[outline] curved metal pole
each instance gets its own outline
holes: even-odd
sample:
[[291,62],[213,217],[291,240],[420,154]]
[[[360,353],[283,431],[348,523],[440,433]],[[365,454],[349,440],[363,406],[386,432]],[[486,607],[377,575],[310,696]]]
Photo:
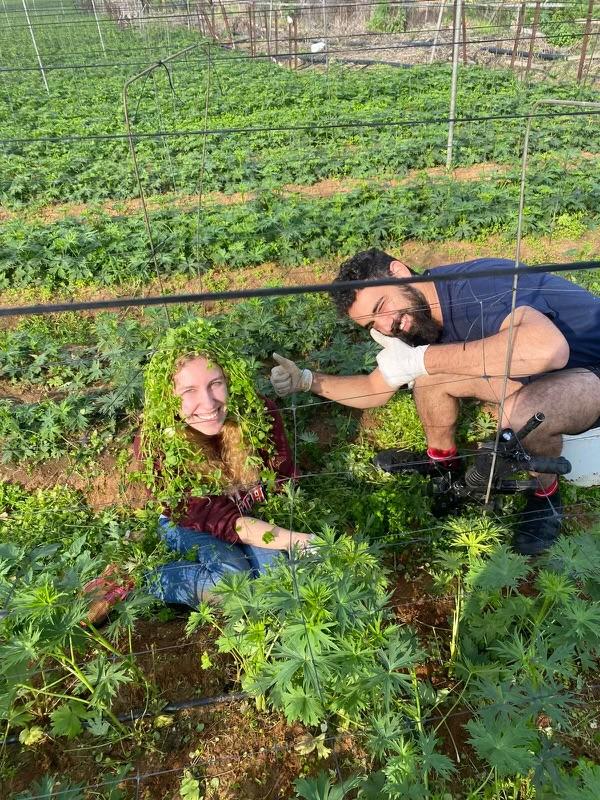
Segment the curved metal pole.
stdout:
[[[166,64],[199,47],[199,44],[193,44],[171,55],[152,64],[139,73],[128,79],[123,86],[123,97],[124,113],[130,152],[133,162],[144,219],[145,226],[150,245],[151,253],[161,293],[165,294],[164,287],[158,263],[156,250],[152,233],[146,199],[141,179],[135,146],[135,138],[132,130],[128,104],[128,95],[129,87],[141,78],[149,75],[158,68],[164,68],[171,77]],[[170,315],[166,304],[164,308],[168,325],[171,325]]]

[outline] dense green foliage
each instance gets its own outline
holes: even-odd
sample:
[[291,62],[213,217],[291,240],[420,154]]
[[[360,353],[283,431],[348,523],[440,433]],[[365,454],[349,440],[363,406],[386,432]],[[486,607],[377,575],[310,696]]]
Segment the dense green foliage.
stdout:
[[[22,15],[0,30],[3,65],[28,71],[3,71],[0,87],[0,204],[10,210],[0,229],[0,290],[35,296],[122,284],[142,290],[155,277],[202,277],[210,289],[214,267],[224,272],[273,261],[288,266],[379,245],[391,249],[408,239],[435,241],[515,234],[523,119],[538,98],[598,99],[594,88],[519,82],[514,74],[477,67],[460,70],[458,116],[475,120],[457,124],[455,165],[499,162],[490,178],[440,179],[412,172],[445,164],[450,69],[445,65],[351,71],[332,61],[327,70],[292,71],[210,45],[184,26],[102,22],[104,54],[93,18],[75,8],[35,25],[42,60],[48,65],[49,97],[44,91]],[[197,669],[209,669],[221,652],[233,660],[239,683],[258,705],[307,728],[296,795],[307,800],[509,800],[589,800],[600,795],[596,734],[582,711],[600,656],[600,531],[589,526],[600,507],[597,490],[565,489],[565,500],[579,512],[564,525],[568,535],[535,564],[509,550],[511,515],[499,520],[475,506],[444,523],[437,518],[429,481],[415,474],[386,475],[371,464],[376,449],[398,446],[421,450],[425,439],[411,396],[400,391],[390,403],[364,417],[311,396],[279,402],[303,477],[263,503],[255,513],[267,522],[314,533],[312,553],[294,555],[254,581],[237,574],[221,583],[219,608],[201,605],[187,626],[218,633],[217,645],[203,655]],[[157,744],[156,729],[123,727],[114,710],[131,688],[148,708],[159,709],[158,688],[140,670],[131,638],[143,615],[158,626],[168,612],[147,597],[147,573],[170,557],[158,540],[155,503],[138,512],[116,504],[94,512],[79,493],[63,486],[31,491],[4,481],[0,485],[0,737],[15,736],[36,754],[50,740],[111,749],[112,787],[93,791],[105,800],[130,796],[117,783]],[[273,349],[326,372],[353,373],[373,368],[375,347],[366,333],[337,318],[327,296],[253,300],[210,310],[212,324],[193,322],[181,341],[173,332],[157,354],[166,329],[207,313],[195,306],[139,312],[25,319],[0,331],[0,433],[3,467],[35,471],[51,459],[64,458],[66,484],[75,470],[91,476],[107,449],[124,468],[144,404],[143,372],[154,355],[145,391],[154,402],[154,444],[164,444],[177,422],[169,381],[177,348],[206,347],[225,365],[233,393],[257,411],[256,391],[270,393],[267,376]],[[556,115],[533,124],[524,231],[572,239],[598,223],[600,133],[594,117]],[[126,138],[122,102],[123,83],[150,62],[193,42],[196,49],[131,86],[129,104],[134,132],[178,131],[178,136],[136,138],[142,183],[151,205],[152,250],[142,217],[119,202],[139,195]],[[81,588],[114,562],[136,582],[137,590],[117,606],[101,632],[85,621],[91,599]],[[89,792],[66,777],[45,775],[17,797],[86,797]],[[490,417],[467,405],[457,430],[460,445],[490,438],[495,429]],[[557,44],[569,43],[580,30],[571,9],[545,9],[543,21]],[[359,755],[338,774],[317,771],[340,736],[355,740]],[[373,4],[368,26],[372,32],[395,32],[404,26],[404,13],[385,2]],[[284,187],[328,178],[361,180],[332,196],[314,198]],[[200,800],[205,774],[183,767],[180,797]],[[248,192],[233,203],[170,199],[200,191]],[[40,205],[59,202],[94,203],[70,216],[36,213]],[[249,437],[257,448],[268,433],[256,413]],[[598,272],[568,276],[600,293]],[[399,607],[412,590],[411,625],[404,621]],[[179,469],[177,441],[162,449]],[[0,747],[0,779],[9,760]],[[201,344],[192,333],[211,331]]]
[[[70,289],[91,283],[108,285],[150,281],[159,273],[163,277],[180,274],[192,277],[211,267],[243,268],[270,261],[293,265],[331,255],[346,255],[370,246],[394,247],[407,239],[439,240],[470,239],[496,232],[515,233],[518,205],[519,179],[517,171],[503,177],[462,183],[424,177],[397,188],[366,187],[332,197],[318,199],[265,195],[241,205],[213,205],[203,209],[199,220],[197,212],[168,210],[151,213],[154,247],[153,251],[141,216],[110,217],[102,214],[89,219],[68,219],[51,224],[16,221],[5,223],[0,234],[0,288],[42,286],[51,289]],[[567,173],[559,161],[543,159],[529,177],[525,214],[525,232],[549,235],[569,220],[580,230],[597,223],[600,204],[600,180],[589,164]]]
[[[450,70],[446,65],[418,66],[405,71],[383,66],[357,73],[332,64],[326,73],[308,70],[299,74],[265,61],[251,61],[213,48],[199,41],[198,50],[170,64],[170,79],[163,68],[131,86],[129,106],[134,133],[148,134],[157,130],[195,132],[182,136],[137,139],[136,146],[144,190],[149,195],[163,192],[238,191],[269,189],[290,183],[309,184],[324,178],[400,177],[408,170],[445,164]],[[135,197],[139,193],[129,158],[121,95],[124,82],[144,65],[138,54],[146,45],[142,35],[132,30],[121,32],[114,58],[117,63],[133,62],[138,66],[90,69],[83,81],[79,69],[49,72],[50,103],[37,72],[8,73],[0,103],[0,182],[0,203],[13,208],[31,202],[78,201]],[[486,161],[515,162],[519,157],[524,126],[523,118],[535,100],[548,96],[550,88],[540,83],[525,88],[511,72],[473,67],[461,74],[457,104],[459,117],[474,120],[457,125],[455,136],[455,165],[466,165]],[[600,137],[593,117],[562,118],[554,113],[553,119],[538,119],[532,129],[531,152],[578,149],[600,152]],[[552,97],[595,100],[594,90],[565,84],[551,87]],[[191,40],[190,32],[174,31],[168,53]],[[20,142],[45,137],[68,137],[65,141]],[[476,119],[490,115],[495,118],[483,124]],[[105,135],[119,134],[120,139],[100,138]],[[64,53],[53,57],[65,64]],[[201,131],[213,131],[205,140]],[[359,123],[375,123],[362,129]]]

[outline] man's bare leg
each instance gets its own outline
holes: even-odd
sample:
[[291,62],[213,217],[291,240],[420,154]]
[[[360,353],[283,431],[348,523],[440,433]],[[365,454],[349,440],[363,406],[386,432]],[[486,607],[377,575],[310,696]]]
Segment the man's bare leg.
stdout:
[[[526,437],[526,448],[533,454],[558,457],[562,450],[562,434],[576,434],[589,429],[600,416],[600,378],[591,372],[582,368],[562,371],[544,376],[526,385],[518,392],[509,397],[506,403],[503,424],[517,430],[525,424],[538,410],[544,413],[545,421]],[[553,482],[555,475],[537,475],[541,486],[546,487]]]
[[[502,378],[474,378],[466,376],[445,374],[432,376],[423,376],[416,381],[413,391],[413,396],[417,410],[425,431],[428,447],[447,451],[455,446],[455,431],[459,413],[460,399],[476,399],[497,406],[501,396],[504,382]],[[508,380],[506,396],[510,397],[524,387],[520,382]]]

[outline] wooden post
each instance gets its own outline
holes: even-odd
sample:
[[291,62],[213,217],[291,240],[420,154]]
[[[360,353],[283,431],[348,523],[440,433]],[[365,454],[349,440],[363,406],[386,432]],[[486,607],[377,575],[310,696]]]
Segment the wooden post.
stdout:
[[536,4],[534,14],[531,37],[529,47],[527,63],[526,65],[524,78],[527,79],[531,66],[535,41],[536,40],[541,10],[541,0],[536,0]]
[[293,44],[292,45],[293,34],[293,19],[288,16],[288,37],[289,59],[288,63],[291,70],[293,65],[292,62],[292,50]]
[[235,43],[232,31],[229,22],[227,14],[222,0],[219,0],[219,3],[227,33],[230,40],[232,49],[235,49]]
[[511,69],[513,69],[518,50],[525,12],[526,6],[524,1],[519,8],[517,23],[517,27],[515,35],[515,39],[512,52],[510,65]]
[[274,23],[274,42],[275,56],[277,57],[279,53],[278,28],[278,11],[276,8],[275,12]]
[[593,13],[594,0],[589,0],[588,7],[581,52],[577,75],[577,81],[581,82],[587,51],[589,37],[591,30],[591,24]]

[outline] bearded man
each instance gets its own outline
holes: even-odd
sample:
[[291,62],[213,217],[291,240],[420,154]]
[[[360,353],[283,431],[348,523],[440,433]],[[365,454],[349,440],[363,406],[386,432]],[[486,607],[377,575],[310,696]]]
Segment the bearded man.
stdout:
[[[449,465],[456,456],[455,432],[461,399],[472,398],[499,406],[501,396],[505,396],[502,426],[518,430],[535,412],[544,412],[546,421],[527,437],[527,449],[534,454],[555,457],[561,454],[562,435],[580,433],[600,424],[600,299],[574,283],[548,273],[519,274],[513,312],[513,260],[486,258],[434,268],[423,273],[432,280],[415,285],[403,284],[332,290],[332,298],[340,313],[367,329],[382,349],[377,356],[378,367],[368,375],[336,376],[299,368],[294,362],[274,354],[277,364],[271,372],[271,382],[279,397],[306,390],[348,406],[365,409],[385,404],[402,385],[412,387],[414,400],[427,437],[427,458],[433,464]],[[513,542],[516,551],[532,556],[548,548],[557,538],[563,517],[557,475],[539,474],[539,489],[529,498]],[[341,265],[336,282],[380,280],[387,277],[407,279],[416,274],[409,266],[376,248],[359,253]],[[497,273],[491,278],[477,275],[492,270]],[[506,358],[512,338],[510,360]]]

